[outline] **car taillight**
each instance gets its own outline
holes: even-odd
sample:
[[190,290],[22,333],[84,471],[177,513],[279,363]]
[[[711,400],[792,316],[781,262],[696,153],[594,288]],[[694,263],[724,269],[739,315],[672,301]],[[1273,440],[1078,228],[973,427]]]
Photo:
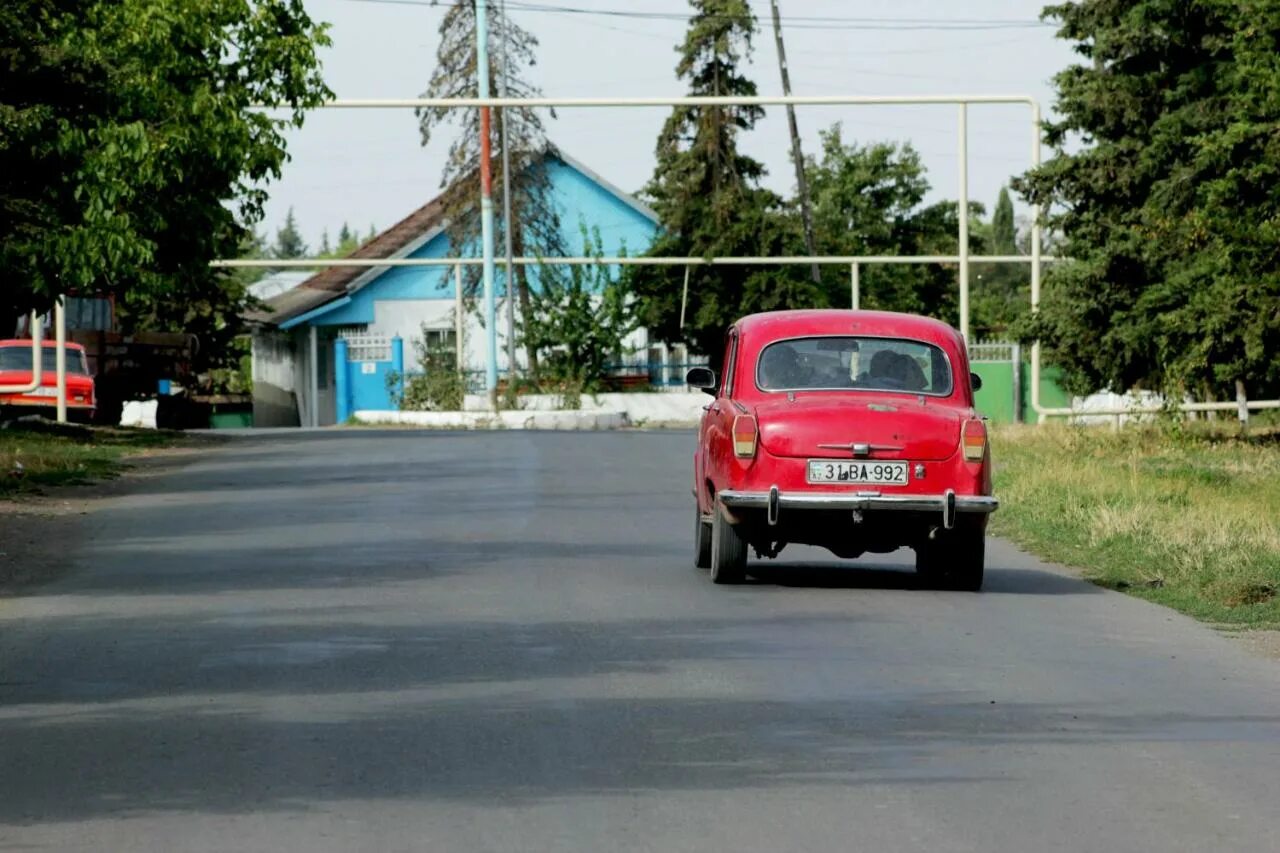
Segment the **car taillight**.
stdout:
[[985,424],[982,420],[972,419],[965,422],[962,432],[962,445],[965,460],[971,462],[979,462],[984,459],[987,445],[987,432]]
[[753,415],[740,415],[735,418],[733,425],[733,440],[735,453],[738,458],[751,458],[755,456],[758,436],[758,427]]

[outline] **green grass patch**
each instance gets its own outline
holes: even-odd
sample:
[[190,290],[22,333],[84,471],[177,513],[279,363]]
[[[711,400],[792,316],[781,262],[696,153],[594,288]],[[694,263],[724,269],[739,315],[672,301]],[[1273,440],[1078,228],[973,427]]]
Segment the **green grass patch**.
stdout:
[[1227,626],[1280,628],[1280,430],[1269,428],[1245,436],[1225,427],[1179,424],[1175,426],[1130,427],[1121,431],[1056,425],[996,428],[992,438],[996,486],[1002,508],[992,518],[993,531],[1052,561],[1078,566],[1091,581],[1167,605],[1203,620]]
[[56,432],[45,432],[19,427],[0,430],[0,496],[10,497],[39,492],[48,487],[88,483],[117,476],[129,456],[156,449],[178,446],[187,440],[179,433],[158,430],[86,428],[72,427]]

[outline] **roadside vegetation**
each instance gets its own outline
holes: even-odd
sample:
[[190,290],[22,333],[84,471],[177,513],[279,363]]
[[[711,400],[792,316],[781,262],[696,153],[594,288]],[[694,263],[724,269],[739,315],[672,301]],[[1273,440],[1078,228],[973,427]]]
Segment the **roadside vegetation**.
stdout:
[[1092,582],[1155,601],[1201,619],[1227,627],[1280,628],[1280,429],[1272,428],[1243,436],[1234,427],[1203,425],[1132,427],[1121,431],[1057,425],[999,428],[993,435],[997,490],[1003,505],[993,518],[993,529],[1046,559],[1078,567]]
[[180,434],[165,431],[136,429],[73,428],[58,432],[46,432],[12,428],[0,430],[0,498],[36,493],[47,487],[83,484],[117,476],[125,466],[127,458],[151,450],[177,446],[185,440]]

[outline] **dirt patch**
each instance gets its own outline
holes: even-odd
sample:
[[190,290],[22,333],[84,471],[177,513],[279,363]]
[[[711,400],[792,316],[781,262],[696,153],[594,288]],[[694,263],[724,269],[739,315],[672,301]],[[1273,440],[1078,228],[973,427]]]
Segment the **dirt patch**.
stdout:
[[1234,632],[1229,635],[1235,638],[1253,653],[1273,660],[1280,661],[1280,630],[1256,630],[1252,631]]
[[48,504],[38,507],[26,506],[15,512],[10,506],[0,505],[0,597],[16,593],[30,586],[50,581],[60,577],[67,567],[66,555],[76,547],[80,531],[79,514],[87,512],[67,502],[58,505]]
[[162,475],[189,462],[209,448],[209,444],[194,447],[152,448],[132,455],[123,463],[119,477],[84,485],[54,487],[12,498],[0,500],[0,597],[18,594],[27,588],[55,580],[63,575],[68,567],[67,555],[76,552],[84,534],[84,519],[112,497],[127,492],[137,481]]

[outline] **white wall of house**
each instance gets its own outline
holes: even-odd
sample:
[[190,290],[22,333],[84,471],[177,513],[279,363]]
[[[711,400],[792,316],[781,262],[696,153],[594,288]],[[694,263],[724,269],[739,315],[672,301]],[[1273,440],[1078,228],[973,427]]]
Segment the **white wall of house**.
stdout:
[[[393,337],[398,335],[404,340],[406,365],[409,370],[416,370],[417,344],[422,336],[422,328],[447,332],[455,329],[456,308],[454,301],[445,299],[423,300],[381,300],[374,303],[374,322],[369,325],[367,332]],[[486,332],[475,307],[468,301],[463,328],[464,370],[483,371],[487,366]],[[498,339],[498,367],[502,373],[508,369],[506,308],[504,299],[497,299],[496,304]],[[626,361],[643,361],[647,356],[649,338],[647,330],[639,329],[626,339]],[[524,351],[521,347],[517,352],[517,365],[522,368],[528,366]]]
[[252,339],[252,365],[254,424],[260,426],[299,426],[298,407],[299,372],[295,356],[294,334],[271,329],[259,329],[254,332]]

